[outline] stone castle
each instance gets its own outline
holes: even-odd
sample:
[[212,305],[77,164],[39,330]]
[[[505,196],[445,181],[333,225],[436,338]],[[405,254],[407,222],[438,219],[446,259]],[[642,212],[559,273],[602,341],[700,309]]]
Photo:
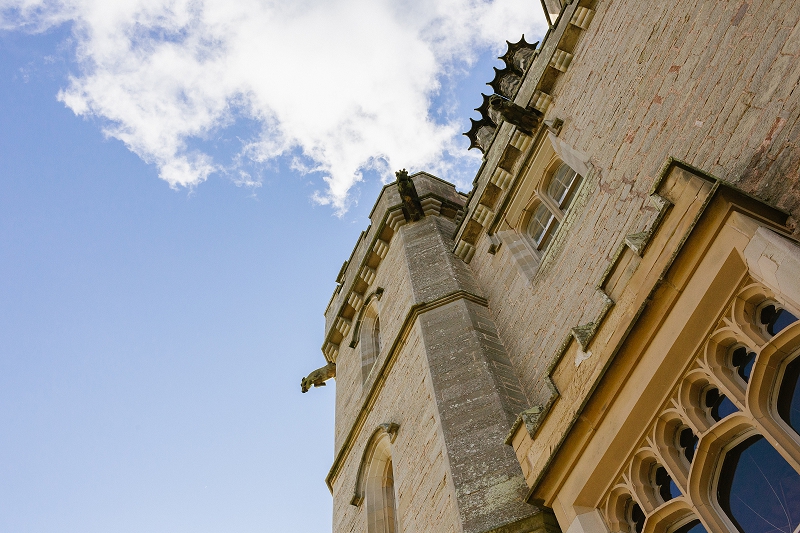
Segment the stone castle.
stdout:
[[800,327],[800,230],[800,4],[793,1],[725,1],[543,0],[551,27],[540,44],[513,43],[467,136],[485,158],[468,196],[431,174],[398,172],[398,181],[384,187],[370,215],[371,222],[337,276],[337,287],[325,312],[324,366],[303,381],[303,391],[336,378],[335,458],[326,481],[333,494],[333,532],[547,533],[797,533],[800,529]]

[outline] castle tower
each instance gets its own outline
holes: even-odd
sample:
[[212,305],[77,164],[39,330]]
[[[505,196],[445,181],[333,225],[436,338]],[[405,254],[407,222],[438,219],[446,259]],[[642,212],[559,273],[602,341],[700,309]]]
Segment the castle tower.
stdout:
[[334,497],[334,532],[392,533],[398,531],[481,533],[491,531],[517,532],[546,531],[554,522],[553,516],[524,501],[528,489],[512,448],[503,443],[517,416],[528,404],[490,315],[486,302],[468,266],[452,252],[457,219],[466,200],[452,185],[424,172],[409,176],[401,170],[396,183],[385,186],[371,214],[371,225],[361,236],[351,256],[340,271],[337,288],[326,311],[326,339],[323,351],[337,373],[335,459],[326,480]]

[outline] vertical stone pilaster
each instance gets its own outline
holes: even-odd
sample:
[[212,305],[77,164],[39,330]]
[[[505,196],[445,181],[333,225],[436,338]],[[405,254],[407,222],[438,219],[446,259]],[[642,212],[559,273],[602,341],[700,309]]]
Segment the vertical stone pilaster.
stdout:
[[409,279],[418,305],[443,302],[423,312],[418,319],[435,397],[438,420],[445,443],[450,474],[455,488],[457,503],[464,533],[482,533],[492,531],[533,531],[524,526],[542,511],[524,502],[527,486],[513,450],[503,442],[518,413],[529,406],[470,268],[452,253],[452,223],[437,217],[428,217],[402,228]]

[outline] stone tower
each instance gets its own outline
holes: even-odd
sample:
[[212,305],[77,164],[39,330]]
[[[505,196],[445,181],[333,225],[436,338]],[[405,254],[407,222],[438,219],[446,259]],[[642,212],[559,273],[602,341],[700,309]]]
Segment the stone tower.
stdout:
[[371,225],[361,236],[351,256],[341,270],[336,291],[326,311],[327,338],[324,350],[329,361],[335,362],[337,391],[336,458],[326,481],[334,494],[334,531],[394,532],[399,531],[473,532],[500,531],[526,532],[546,529],[553,517],[524,502],[527,487],[512,449],[503,442],[516,417],[528,404],[487,308],[487,302],[467,265],[453,253],[453,234],[466,198],[448,183],[423,172],[410,177],[400,171],[397,182],[384,187],[371,214]]

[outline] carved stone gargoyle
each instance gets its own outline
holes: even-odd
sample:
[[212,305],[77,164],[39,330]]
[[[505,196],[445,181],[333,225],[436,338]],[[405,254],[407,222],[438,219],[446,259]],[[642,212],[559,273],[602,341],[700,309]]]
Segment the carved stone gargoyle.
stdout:
[[[542,115],[537,109],[527,109],[512,102],[498,95],[494,95],[489,98],[490,116],[493,114],[499,115],[504,120],[512,124],[525,133],[531,135],[535,132],[539,125]],[[500,123],[496,119],[495,122]]]
[[417,221],[424,217],[424,212],[422,207],[413,181],[409,176],[406,170],[403,169],[395,173],[397,178],[397,187],[403,203],[403,211],[406,221]]
[[302,393],[306,393],[312,387],[319,387],[326,386],[325,380],[326,381],[336,376],[336,367],[335,363],[328,363],[327,365],[313,371],[306,377],[301,380],[301,389]]

